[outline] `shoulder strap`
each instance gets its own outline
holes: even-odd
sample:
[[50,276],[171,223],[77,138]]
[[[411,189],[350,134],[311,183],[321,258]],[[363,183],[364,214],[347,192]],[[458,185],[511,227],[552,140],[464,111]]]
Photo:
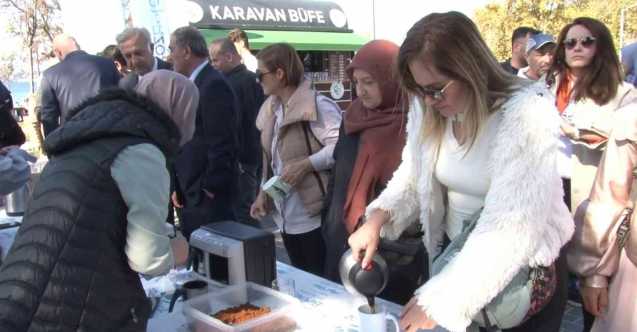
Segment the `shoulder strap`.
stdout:
[[[302,130],[304,135],[304,139],[306,144],[307,153],[308,157],[312,155],[313,153],[311,146],[310,140],[309,136],[311,135],[307,132],[312,132],[308,121],[303,121],[302,124]],[[317,181],[323,198],[326,194],[326,188],[318,172],[316,171],[311,172]],[[312,133],[312,135],[316,140],[316,138]],[[323,145],[319,143],[322,148]]]

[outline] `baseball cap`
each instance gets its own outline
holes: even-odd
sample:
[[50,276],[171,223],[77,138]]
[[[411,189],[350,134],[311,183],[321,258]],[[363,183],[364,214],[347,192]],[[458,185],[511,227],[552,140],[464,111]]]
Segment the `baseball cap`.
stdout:
[[538,49],[545,45],[550,43],[555,44],[555,42],[553,36],[546,34],[541,33],[530,36],[527,42],[526,49],[526,54],[529,54],[530,52]]

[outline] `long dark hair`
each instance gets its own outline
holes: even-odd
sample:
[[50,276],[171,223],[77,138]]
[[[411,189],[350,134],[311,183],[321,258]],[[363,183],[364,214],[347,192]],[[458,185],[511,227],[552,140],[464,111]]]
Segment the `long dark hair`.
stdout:
[[561,31],[559,35],[553,64],[549,70],[546,79],[548,85],[559,84],[555,79],[557,75],[566,75],[568,68],[565,58],[565,50],[564,41],[569,30],[576,25],[580,25],[586,28],[596,39],[596,51],[585,75],[578,80],[573,89],[573,96],[576,101],[585,98],[590,98],[600,105],[606,104],[617,95],[618,88],[622,81],[622,74],[620,62],[616,53],[611,34],[607,27],[601,22],[595,19],[586,17],[580,17],[565,26]]

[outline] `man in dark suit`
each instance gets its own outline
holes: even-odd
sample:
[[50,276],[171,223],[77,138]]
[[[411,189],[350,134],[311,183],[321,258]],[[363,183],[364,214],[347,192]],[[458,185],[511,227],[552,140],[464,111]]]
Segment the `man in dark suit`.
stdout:
[[170,57],[174,66],[174,70],[190,78],[198,87],[200,94],[199,106],[197,110],[195,132],[192,140],[184,145],[175,162],[177,192],[172,195],[174,205],[181,209],[181,221],[182,231],[187,238],[201,225],[216,221],[235,220],[232,208],[236,192],[238,171],[238,124],[236,116],[236,102],[234,94],[230,86],[223,76],[208,63],[208,52],[204,38],[197,29],[190,27],[182,27],[172,33],[170,43]]
[[153,46],[149,31],[144,28],[137,28],[134,27],[126,29],[117,36],[116,39],[118,46],[127,63],[129,69],[138,75],[142,76],[154,70],[161,69],[171,70],[172,66],[167,62],[153,56]]
[[69,110],[78,105],[85,100],[96,95],[101,89],[112,86],[117,86],[119,79],[119,74],[113,62],[105,58],[88,54],[82,51],[74,38],[67,35],[59,35],[53,41],[53,51],[60,62],[46,70],[43,74],[40,90],[41,94],[41,100],[40,119],[42,123],[45,136],[62,124]]
[[257,81],[257,75],[246,68],[233,42],[228,38],[221,38],[212,42],[209,49],[211,63],[214,68],[222,72],[230,84],[237,98],[238,110],[238,117],[240,121],[239,135],[240,149],[239,155],[240,169],[238,195],[235,205],[235,213],[238,221],[259,228],[259,222],[250,216],[250,208],[256,197],[260,181],[261,150],[260,133],[256,126],[256,118],[264,98],[263,89]]

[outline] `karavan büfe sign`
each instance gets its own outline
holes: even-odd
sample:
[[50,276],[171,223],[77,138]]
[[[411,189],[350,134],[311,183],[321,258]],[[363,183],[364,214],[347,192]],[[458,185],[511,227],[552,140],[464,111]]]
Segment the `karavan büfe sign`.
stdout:
[[351,32],[347,25],[347,18],[343,10],[335,3],[323,1],[270,0],[266,1],[252,0],[192,0],[187,2],[190,22],[198,28],[230,28],[239,27],[253,29],[318,31]]

